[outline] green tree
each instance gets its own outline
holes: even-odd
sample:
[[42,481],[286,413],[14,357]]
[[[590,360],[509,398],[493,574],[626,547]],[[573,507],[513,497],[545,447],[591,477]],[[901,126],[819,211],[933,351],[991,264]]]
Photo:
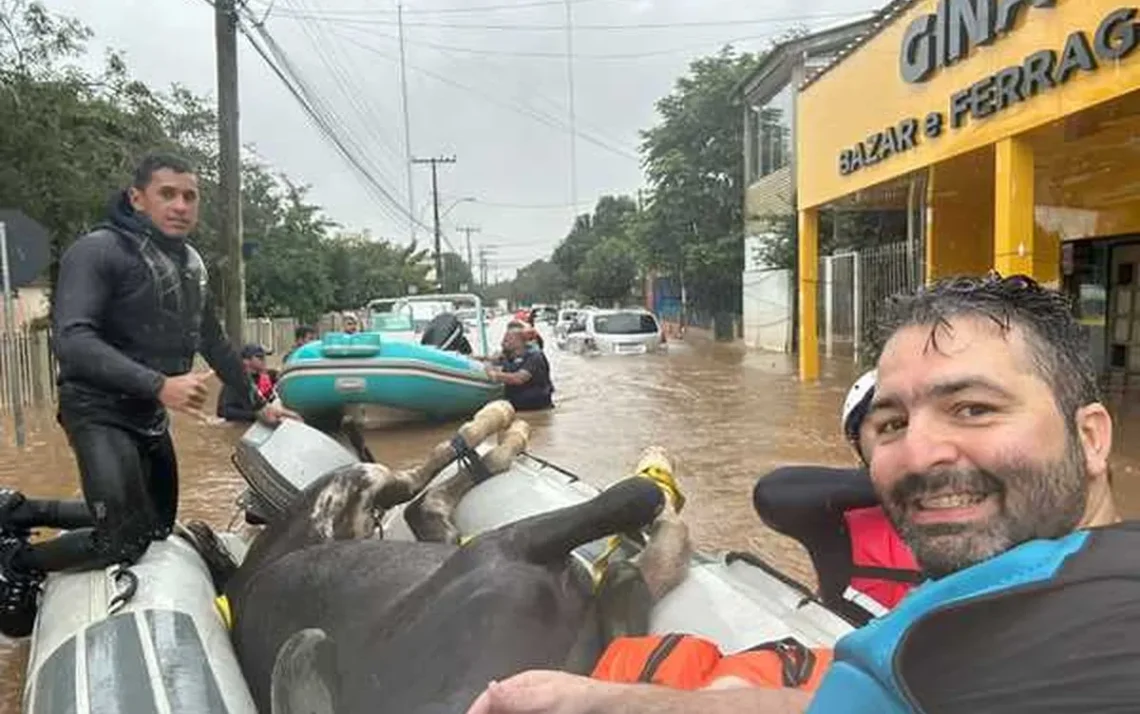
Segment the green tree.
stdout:
[[465,260],[457,254],[452,252],[445,252],[440,255],[443,268],[443,293],[469,292],[475,288],[471,270]]
[[735,88],[753,68],[758,57],[727,47],[717,54],[692,61],[688,73],[677,80],[672,92],[655,104],[661,121],[642,133],[642,151],[651,192],[638,234],[649,267],[664,270],[683,277],[693,304],[712,310],[740,310],[740,278],[743,267],[743,211],[744,163],[742,150],[744,126]]
[[625,239],[614,237],[607,237],[587,253],[586,257],[576,276],[578,289],[589,301],[604,305],[620,302],[629,296],[637,275],[637,265],[632,248]]
[[250,315],[273,317],[295,317],[305,322],[314,322],[324,312],[335,307],[327,234],[332,224],[321,216],[318,208],[304,202],[305,189],[289,187],[284,197],[266,183],[267,176],[247,168],[250,178],[257,179],[247,184],[248,191],[243,192],[246,206],[252,204],[257,211],[252,216],[261,231],[247,233],[247,240],[256,235],[259,239],[246,265],[246,288],[247,310]]
[[537,260],[517,271],[515,279],[506,285],[502,293],[488,291],[488,299],[505,297],[519,304],[553,303],[558,304],[568,292],[567,280],[561,269],[551,261]]

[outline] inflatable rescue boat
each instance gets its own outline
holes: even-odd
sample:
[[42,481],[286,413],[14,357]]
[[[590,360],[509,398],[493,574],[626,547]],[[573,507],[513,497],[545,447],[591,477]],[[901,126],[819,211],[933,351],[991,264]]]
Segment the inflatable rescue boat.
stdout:
[[[24,714],[257,714],[241,671],[205,563],[188,543],[174,536],[153,544],[133,567],[51,575],[47,579],[32,640],[23,696]],[[725,653],[737,652],[763,642],[791,637],[810,647],[830,647],[853,626],[819,602],[809,590],[754,555],[728,552],[694,554],[688,577],[656,605],[651,617],[651,633],[695,633],[716,642]],[[330,470],[357,461],[354,455],[332,438],[300,422],[286,421],[274,429],[255,423],[243,437],[233,460],[250,486],[241,501],[248,514],[271,521],[307,485]],[[473,535],[528,516],[575,504],[597,495],[598,489],[557,466],[523,452],[508,469],[470,490],[459,503],[453,517],[463,535]],[[396,540],[415,540],[398,507],[386,514],[383,537]],[[612,546],[608,538],[577,548],[572,557],[587,568]],[[645,538],[624,535],[610,558],[637,556]],[[237,534],[224,533],[219,535],[238,561],[248,546]],[[433,483],[452,477],[458,468],[454,463],[442,471]]]
[[[729,552],[696,552],[687,579],[658,603],[651,617],[652,633],[694,633],[718,642],[724,652],[735,652],[763,642],[793,636],[809,647],[827,647],[853,628],[848,621],[824,606],[807,587],[797,582],[753,554]],[[240,442],[235,462],[251,487],[243,499],[253,517],[269,520],[278,517],[291,498],[328,470],[358,461],[354,455],[332,438],[299,422],[288,422],[275,430],[257,424],[250,428]],[[452,518],[463,536],[474,535],[520,519],[579,503],[598,495],[598,489],[557,466],[525,452],[517,457],[509,469],[472,488],[460,501]],[[394,540],[415,540],[399,506],[387,513],[383,523],[384,538]],[[577,549],[572,556],[586,568],[596,561],[610,545],[608,537]],[[623,535],[618,551],[609,557],[634,557],[645,542]],[[454,475],[458,466],[452,464],[433,479],[433,486]],[[491,446],[486,444],[476,450],[484,454]]]

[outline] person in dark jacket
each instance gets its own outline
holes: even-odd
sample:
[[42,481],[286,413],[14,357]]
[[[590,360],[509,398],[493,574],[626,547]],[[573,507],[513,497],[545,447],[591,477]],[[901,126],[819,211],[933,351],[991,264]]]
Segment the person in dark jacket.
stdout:
[[217,416],[227,421],[253,423],[257,418],[257,413],[249,397],[251,388],[265,401],[271,401],[275,395],[276,372],[268,369],[265,361],[266,351],[262,345],[250,343],[244,346],[241,355],[249,384],[236,388],[224,384],[218,398],[216,412]]
[[[187,240],[198,223],[200,193],[196,174],[189,164],[176,156],[150,155],[139,164],[132,184],[113,202],[107,219],[74,243],[61,258],[53,316],[53,347],[59,364],[58,418],[77,457],[83,494],[93,520],[93,527],[73,530],[54,539],[32,545],[9,528],[0,527],[0,632],[12,638],[28,635],[34,622],[39,587],[45,572],[92,569],[135,562],[152,542],[170,534],[176,515],[178,491],[177,463],[169,428],[168,409],[201,415],[209,378],[215,371],[229,387],[246,390],[260,418],[271,424],[296,414],[266,402],[252,390],[238,353],[227,340],[211,304],[205,263]],[[214,371],[192,372],[195,353],[202,355]]]

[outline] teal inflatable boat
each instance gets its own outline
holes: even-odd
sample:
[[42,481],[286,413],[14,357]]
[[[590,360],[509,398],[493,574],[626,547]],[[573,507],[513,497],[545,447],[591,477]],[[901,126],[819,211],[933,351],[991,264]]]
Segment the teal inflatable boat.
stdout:
[[432,419],[453,419],[470,415],[489,402],[502,397],[502,386],[487,379],[483,363],[460,354],[410,342],[386,339],[381,334],[369,332],[355,334],[327,333],[321,341],[309,343],[292,353],[280,374],[276,391],[286,406],[302,414],[338,409],[350,405],[377,405],[390,409],[421,414]]

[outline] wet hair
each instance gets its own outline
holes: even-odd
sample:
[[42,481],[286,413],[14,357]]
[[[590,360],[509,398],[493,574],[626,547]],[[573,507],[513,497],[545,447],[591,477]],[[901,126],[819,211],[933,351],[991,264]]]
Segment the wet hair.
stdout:
[[302,325],[295,328],[294,333],[295,340],[301,340],[311,335],[315,336],[317,331],[314,327],[307,325]]
[[1031,278],[1020,275],[1003,277],[993,271],[985,277],[957,277],[940,280],[909,294],[898,295],[890,299],[879,322],[874,348],[876,363],[888,339],[899,330],[911,326],[930,326],[927,348],[938,350],[938,334],[952,330],[950,323],[953,318],[972,317],[991,322],[999,327],[1004,335],[1019,327],[1024,335],[1034,370],[1051,388],[1056,403],[1070,429],[1075,425],[1075,411],[1081,407],[1101,400],[1100,389],[1081,326],[1074,317],[1070,300],[1062,293],[1042,286]]
[[135,170],[133,180],[133,186],[140,190],[145,190],[152,180],[154,173],[165,168],[179,174],[196,173],[193,165],[187,160],[179,156],[169,153],[152,153],[147,155],[140,161]]

